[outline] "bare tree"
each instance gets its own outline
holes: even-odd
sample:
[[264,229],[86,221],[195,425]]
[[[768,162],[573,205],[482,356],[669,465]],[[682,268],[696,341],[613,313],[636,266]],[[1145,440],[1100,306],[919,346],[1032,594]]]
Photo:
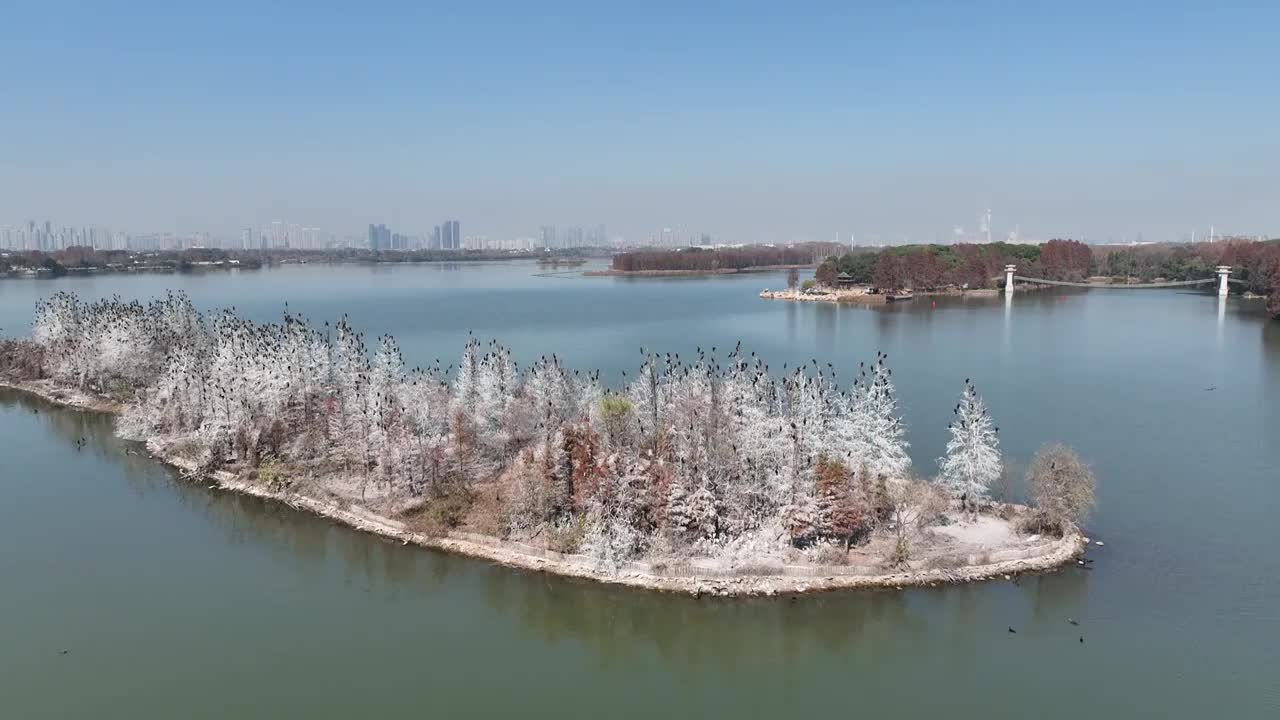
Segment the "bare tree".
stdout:
[[1043,529],[1061,533],[1073,526],[1078,526],[1086,520],[1095,503],[1095,478],[1091,470],[1074,450],[1064,445],[1055,443],[1042,446],[1037,452],[1027,471],[1026,482],[1037,513],[1036,523]]
[[945,511],[949,504],[944,495],[929,483],[908,479],[887,481],[888,498],[891,510],[890,521],[891,529],[894,534],[895,546],[890,556],[890,563],[895,566],[908,564],[912,554],[912,543],[920,528]]

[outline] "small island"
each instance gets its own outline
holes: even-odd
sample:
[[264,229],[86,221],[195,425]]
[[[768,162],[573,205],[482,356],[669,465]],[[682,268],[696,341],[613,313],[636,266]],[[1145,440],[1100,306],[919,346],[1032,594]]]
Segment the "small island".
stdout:
[[380,336],[371,347],[346,321],[318,326],[290,313],[274,324],[256,324],[227,311],[205,317],[183,294],[171,294],[146,304],[115,299],[89,302],[62,292],[37,306],[31,339],[0,339],[0,383],[71,407],[115,413],[119,435],[143,442],[153,455],[212,487],[276,500],[374,534],[534,570],[639,587],[696,594],[747,595],[964,582],[1059,567],[1077,558],[1087,541],[1079,530],[1093,503],[1094,476],[1069,447],[1042,447],[1026,474],[1031,506],[1010,503],[998,430],[975,386],[966,379],[955,404],[947,448],[932,478],[913,468],[887,356],[877,353],[846,385],[818,361],[779,375],[743,348],[700,350],[692,359],[641,350],[639,368],[617,389],[605,387],[598,372],[569,371],[554,354],[519,369],[509,349],[495,342],[468,341],[456,366],[406,369],[394,337]]
[[587,271],[584,276],[660,277],[720,275],[787,270],[812,269],[824,258],[838,251],[839,246],[832,243],[804,243],[790,246],[759,245],[705,248],[696,246],[666,250],[639,250],[620,253],[613,256],[610,269]]

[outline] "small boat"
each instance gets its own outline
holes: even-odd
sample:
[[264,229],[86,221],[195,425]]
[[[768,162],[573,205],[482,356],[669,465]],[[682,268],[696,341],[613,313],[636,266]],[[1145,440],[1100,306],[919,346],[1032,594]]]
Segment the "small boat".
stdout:
[[899,292],[887,294],[887,302],[904,301],[913,300],[913,294],[909,291],[901,291]]

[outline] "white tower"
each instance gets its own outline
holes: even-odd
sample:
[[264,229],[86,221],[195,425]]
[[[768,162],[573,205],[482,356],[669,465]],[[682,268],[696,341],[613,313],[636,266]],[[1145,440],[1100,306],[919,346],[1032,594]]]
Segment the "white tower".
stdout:
[[1216,271],[1220,279],[1218,291],[1219,297],[1226,297],[1229,291],[1228,286],[1228,279],[1231,272],[1231,266],[1222,265],[1217,267]]

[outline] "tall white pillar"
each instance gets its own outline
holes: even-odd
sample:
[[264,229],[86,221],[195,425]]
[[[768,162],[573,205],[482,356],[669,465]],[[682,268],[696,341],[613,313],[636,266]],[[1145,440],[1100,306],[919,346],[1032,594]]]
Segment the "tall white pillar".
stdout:
[[1217,266],[1217,273],[1220,279],[1218,291],[1218,295],[1221,297],[1226,297],[1229,292],[1228,279],[1231,272],[1231,266],[1224,266]]
[[1006,265],[1005,271],[1006,277],[1005,290],[1006,294],[1012,294],[1014,290],[1014,276],[1016,269],[1016,265]]

